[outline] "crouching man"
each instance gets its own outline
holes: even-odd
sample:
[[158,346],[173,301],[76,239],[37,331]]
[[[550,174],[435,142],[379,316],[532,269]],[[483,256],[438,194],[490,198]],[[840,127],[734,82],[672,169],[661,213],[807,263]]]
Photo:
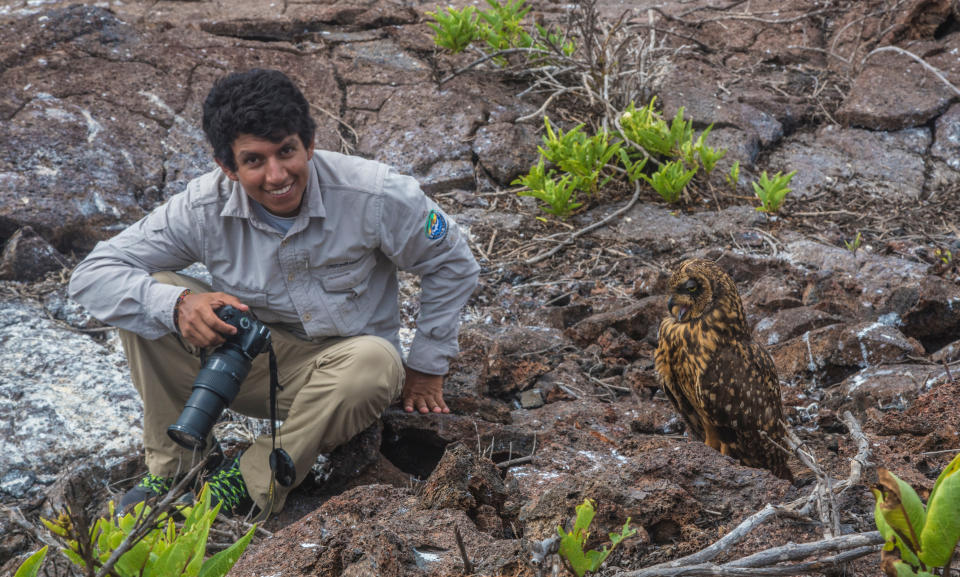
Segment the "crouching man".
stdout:
[[[329,452],[372,424],[398,396],[406,412],[448,412],[442,389],[449,362],[458,352],[459,311],[475,288],[479,269],[458,226],[422,193],[416,181],[374,161],[314,149],[315,124],[304,95],[279,71],[255,70],[227,75],[214,84],[203,105],[203,127],[219,168],[191,181],[183,191],[116,236],[101,243],[74,269],[69,294],[103,322],[119,327],[133,382],[144,403],[143,441],[148,475],[121,498],[120,510],[167,493],[175,481],[218,444],[210,435],[196,451],[177,444],[167,433],[190,396],[202,359],[238,330],[216,313],[227,304],[258,319],[269,328],[278,368],[277,418],[283,421],[275,439],[264,434],[236,459],[225,460],[207,475],[214,501],[227,513],[246,514],[254,505],[265,515],[282,510],[288,491],[303,481],[320,453]],[[258,355],[230,408],[251,417],[270,418],[270,355]],[[421,293],[417,329],[405,364],[399,353],[398,268],[421,276]],[[270,462],[277,446],[289,460],[287,487],[276,483]],[[211,273],[212,287],[176,272],[198,261]]]

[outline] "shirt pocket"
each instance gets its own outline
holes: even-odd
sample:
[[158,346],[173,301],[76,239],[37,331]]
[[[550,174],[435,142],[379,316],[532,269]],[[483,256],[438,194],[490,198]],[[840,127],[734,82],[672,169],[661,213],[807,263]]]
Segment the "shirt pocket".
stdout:
[[334,293],[348,293],[348,296],[359,297],[366,291],[372,272],[376,265],[376,257],[374,253],[368,252],[358,260],[319,267],[320,282],[325,292]]

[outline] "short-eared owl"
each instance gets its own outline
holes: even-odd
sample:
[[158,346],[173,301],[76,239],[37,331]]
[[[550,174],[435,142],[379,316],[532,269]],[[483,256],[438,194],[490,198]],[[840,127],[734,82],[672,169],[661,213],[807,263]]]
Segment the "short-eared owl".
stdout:
[[715,263],[700,259],[684,261],[673,274],[669,283],[668,315],[660,324],[655,367],[667,396],[684,418],[692,434],[710,446],[748,466],[767,468],[781,478],[793,480],[786,463],[787,454],[761,435],[760,430],[777,442],[785,436],[779,382],[774,364],[768,353],[758,344],[752,342],[737,289],[731,278]]

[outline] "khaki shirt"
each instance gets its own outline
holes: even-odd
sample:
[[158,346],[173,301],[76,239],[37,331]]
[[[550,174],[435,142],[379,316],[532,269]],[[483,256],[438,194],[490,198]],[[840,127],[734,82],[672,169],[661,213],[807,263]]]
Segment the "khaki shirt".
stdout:
[[99,243],[73,272],[69,294],[101,321],[153,339],[174,331],[173,308],[182,289],[154,281],[151,272],[179,270],[199,261],[211,272],[213,289],[236,296],[265,323],[280,325],[307,339],[366,334],[381,336],[399,348],[398,268],[421,276],[420,312],[416,320],[417,328],[406,363],[412,368],[428,374],[446,374],[450,360],[458,353],[459,312],[476,286],[479,268],[460,229],[420,189],[417,182],[377,162],[327,151],[315,152],[301,209],[286,236],[257,218],[242,187],[218,169],[192,180],[186,189],[113,238]]

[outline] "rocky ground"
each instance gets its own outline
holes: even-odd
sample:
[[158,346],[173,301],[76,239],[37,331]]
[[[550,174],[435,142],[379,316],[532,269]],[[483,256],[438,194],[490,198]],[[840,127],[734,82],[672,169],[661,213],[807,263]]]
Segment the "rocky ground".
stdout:
[[[459,531],[476,575],[536,575],[530,553],[588,497],[598,502],[592,547],[630,518],[638,533],[612,554],[602,572],[622,575],[702,550],[764,506],[804,500],[817,484],[814,470],[793,458],[794,484],[738,464],[684,435],[683,424],[656,386],[652,358],[668,272],[685,256],[716,259],[737,282],[756,339],[770,350],[780,375],[787,418],[830,479],[847,479],[859,447],[845,411],[862,424],[871,465],[834,500],[841,534],[872,531],[874,465],[889,468],[924,494],[960,446],[960,234],[960,3],[943,0],[868,0],[599,2],[604,22],[624,17],[670,55],[642,90],[655,94],[669,117],[682,106],[699,131],[713,123],[710,143],[729,150],[713,177],[697,182],[681,205],[666,205],[648,188],[631,209],[547,259],[536,258],[556,242],[625,206],[632,192],[609,185],[567,222],[545,217],[530,198],[517,197],[510,183],[535,160],[541,122],[522,118],[537,111],[546,95],[525,95],[524,78],[480,66],[439,84],[473,57],[437,52],[427,23],[431,2],[106,1],[86,4],[27,0],[0,3],[0,304],[0,574],[8,574],[45,538],[36,521],[68,503],[96,515],[140,473],[139,405],[114,334],[64,296],[69,270],[93,245],[143,215],[212,165],[199,126],[200,102],[216,76],[253,65],[281,68],[302,83],[320,124],[317,145],[376,158],[412,175],[467,230],[484,272],[464,315],[460,357],[448,379],[449,415],[409,416],[392,407],[378,424],[316,464],[316,475],[293,494],[284,512],[268,521],[231,575],[459,575],[464,565],[454,534]],[[816,513],[806,518],[776,516],[713,560],[718,564],[784,543],[821,540],[826,530]],[[793,191],[776,217],[757,212],[749,183],[762,172],[793,171]],[[558,99],[550,117],[567,124],[588,119],[591,109]],[[532,15],[543,22],[565,22],[570,5],[539,1]],[[878,554],[873,553],[832,574],[878,575]],[[225,423],[221,435],[233,450],[243,445],[247,423]],[[405,319],[416,313],[416,279],[404,278]],[[736,189],[722,181],[734,160],[743,167]],[[226,539],[238,528],[226,523],[219,538]],[[47,574],[69,574],[62,561]]]

